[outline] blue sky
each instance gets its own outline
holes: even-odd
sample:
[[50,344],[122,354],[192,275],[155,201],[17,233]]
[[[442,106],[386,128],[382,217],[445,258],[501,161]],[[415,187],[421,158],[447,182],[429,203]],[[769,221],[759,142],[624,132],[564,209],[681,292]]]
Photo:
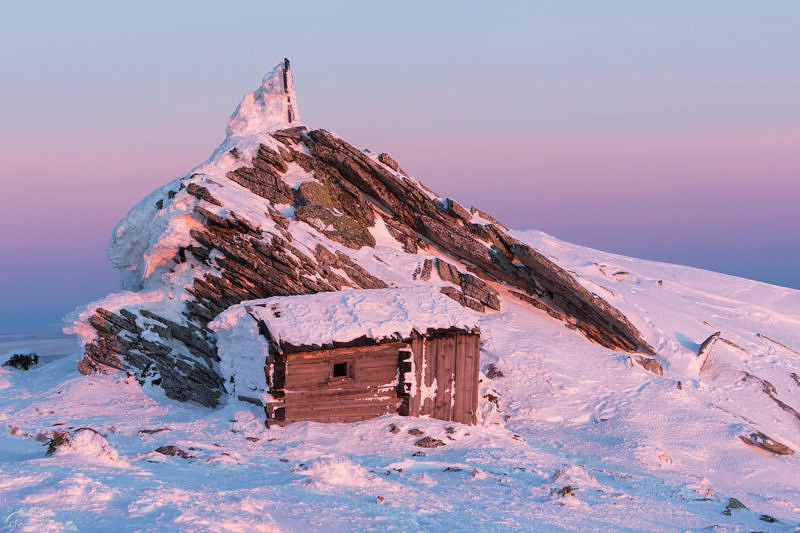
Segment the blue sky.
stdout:
[[0,173],[5,199],[0,215],[0,332],[53,327],[67,310],[117,289],[117,278],[104,256],[112,226],[149,191],[203,161],[223,138],[225,122],[237,103],[284,55],[292,60],[302,118],[308,126],[330,128],[358,146],[389,152],[410,172],[439,192],[489,211],[512,227],[541,229],[567,240],[625,254],[687,264],[800,288],[799,184],[800,162],[800,4],[793,2],[479,2],[310,2],[18,3],[5,6],[0,26],[0,65],[4,80],[0,102]]

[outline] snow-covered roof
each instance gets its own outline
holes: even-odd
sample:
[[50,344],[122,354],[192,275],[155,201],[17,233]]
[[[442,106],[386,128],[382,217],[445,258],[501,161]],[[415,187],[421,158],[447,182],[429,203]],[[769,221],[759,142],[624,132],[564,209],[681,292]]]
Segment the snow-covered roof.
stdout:
[[338,291],[246,301],[225,311],[210,326],[216,330],[235,328],[247,315],[264,322],[273,340],[283,347],[326,347],[348,343],[364,337],[376,341],[408,338],[414,330],[424,334],[427,330],[454,328],[472,330],[478,329],[478,313],[465,308],[441,292],[438,286],[422,285],[405,288]]

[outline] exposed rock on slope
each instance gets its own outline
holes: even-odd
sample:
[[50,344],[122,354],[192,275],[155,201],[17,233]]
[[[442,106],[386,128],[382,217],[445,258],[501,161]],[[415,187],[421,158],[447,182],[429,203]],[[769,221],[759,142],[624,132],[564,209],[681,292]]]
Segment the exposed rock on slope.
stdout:
[[511,237],[503,226],[477,209],[467,210],[452,199],[441,199],[406,174],[388,154],[375,156],[355,148],[327,130],[309,130],[300,124],[287,60],[266,76],[260,88],[246,96],[229,121],[226,139],[207,162],[148,196],[116,227],[108,254],[122,274],[123,293],[112,295],[87,307],[68,330],[83,336],[85,355],[78,368],[87,373],[105,366],[133,371],[142,380],[161,386],[169,397],[215,407],[224,391],[213,334],[206,326],[216,315],[229,306],[248,299],[351,288],[373,288],[429,282],[450,284],[445,292],[468,308],[500,310],[502,286],[511,287],[517,297],[565,321],[595,342],[616,350],[653,352],[649,345],[622,313],[582,286],[566,271],[529,246]]

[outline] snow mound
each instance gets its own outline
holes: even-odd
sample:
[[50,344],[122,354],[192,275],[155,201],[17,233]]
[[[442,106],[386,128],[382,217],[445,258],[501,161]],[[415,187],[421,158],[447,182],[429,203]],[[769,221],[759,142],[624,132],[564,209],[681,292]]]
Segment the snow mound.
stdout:
[[79,510],[100,513],[106,511],[110,504],[119,494],[119,490],[105,486],[103,483],[94,480],[83,473],[79,472],[75,474],[41,490],[33,493],[26,497],[23,502],[28,505],[37,505],[46,506],[48,510],[67,511]]
[[[398,289],[352,290],[272,298],[244,302],[224,312],[210,325],[221,339],[226,335],[235,335],[224,331],[237,327],[246,314],[264,322],[276,343],[298,346],[322,346],[340,342],[349,342],[364,336],[377,340],[391,338],[408,338],[413,331],[423,333],[430,328],[444,329],[453,327],[472,330],[477,328],[478,314],[465,308],[441,292],[438,286],[425,285]],[[242,327],[250,329],[252,321],[246,319]]]
[[57,445],[52,455],[58,457],[70,456],[70,457],[84,460],[85,462],[96,463],[112,466],[129,466],[125,460],[120,458],[118,453],[109,443],[103,435],[90,428],[80,428],[71,433],[63,440],[61,444]]
[[146,520],[158,517],[160,527],[144,527],[139,529],[154,530],[199,531],[233,533],[276,532],[285,530],[276,524],[272,516],[276,510],[269,498],[265,498],[263,490],[257,489],[217,490],[190,490],[178,487],[157,487],[142,492],[128,507],[128,519],[145,521],[138,523],[151,524]]
[[307,470],[298,473],[308,477],[305,481],[306,485],[319,490],[347,487],[370,488],[384,482],[375,475],[369,472],[362,466],[344,457],[333,457],[319,460],[310,465]]

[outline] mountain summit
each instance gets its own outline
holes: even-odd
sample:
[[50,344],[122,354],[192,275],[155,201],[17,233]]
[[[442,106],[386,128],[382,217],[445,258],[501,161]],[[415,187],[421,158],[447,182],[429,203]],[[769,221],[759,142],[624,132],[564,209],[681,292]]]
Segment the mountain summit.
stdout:
[[465,307],[488,313],[498,312],[508,299],[535,309],[537,314],[561,322],[594,342],[619,351],[652,353],[652,348],[627,318],[604,299],[582,286],[572,274],[514,236],[492,217],[476,208],[467,209],[451,198],[441,198],[405,173],[391,156],[358,149],[328,131],[300,125],[288,59],[265,76],[260,87],[244,97],[228,123],[226,139],[207,162],[152,193],[129,212],[114,230],[108,255],[120,271],[123,291],[105,298],[82,309],[68,330],[81,336],[86,354],[78,367],[86,374],[107,367],[132,371],[141,381],[160,385],[169,397],[214,407],[225,399],[215,335],[207,326],[219,313],[243,300],[353,288],[378,288],[433,283]]
[[[70,529],[89,530],[127,529],[350,530],[364,524],[398,530],[454,530],[796,531],[800,520],[800,291],[692,268],[631,258],[574,245],[542,232],[510,230],[486,213],[437,195],[406,174],[392,157],[356,148],[328,131],[299,124],[285,61],[237,108],[225,139],[207,161],[149,194],[115,228],[107,251],[121,278],[121,290],[78,310],[66,328],[83,339],[83,351],[75,357],[44,358],[28,371],[0,365],[0,460],[5,522],[14,530]],[[267,428],[270,401],[293,396],[305,419],[341,411],[344,395],[371,403],[337,423],[301,422]],[[362,350],[358,369],[330,354],[339,346]],[[405,335],[423,328],[438,329],[431,344]],[[351,382],[362,371],[377,387],[366,393]],[[432,363],[456,345],[455,365]],[[308,396],[309,386],[336,396]],[[302,350],[325,351],[322,363]],[[395,336],[396,345],[365,342]],[[458,389],[460,376],[476,386]]]
[[242,137],[289,127],[298,123],[299,117],[289,59],[285,59],[263,78],[261,86],[253,92],[247,94],[236,108],[227,125],[226,134],[229,138]]

